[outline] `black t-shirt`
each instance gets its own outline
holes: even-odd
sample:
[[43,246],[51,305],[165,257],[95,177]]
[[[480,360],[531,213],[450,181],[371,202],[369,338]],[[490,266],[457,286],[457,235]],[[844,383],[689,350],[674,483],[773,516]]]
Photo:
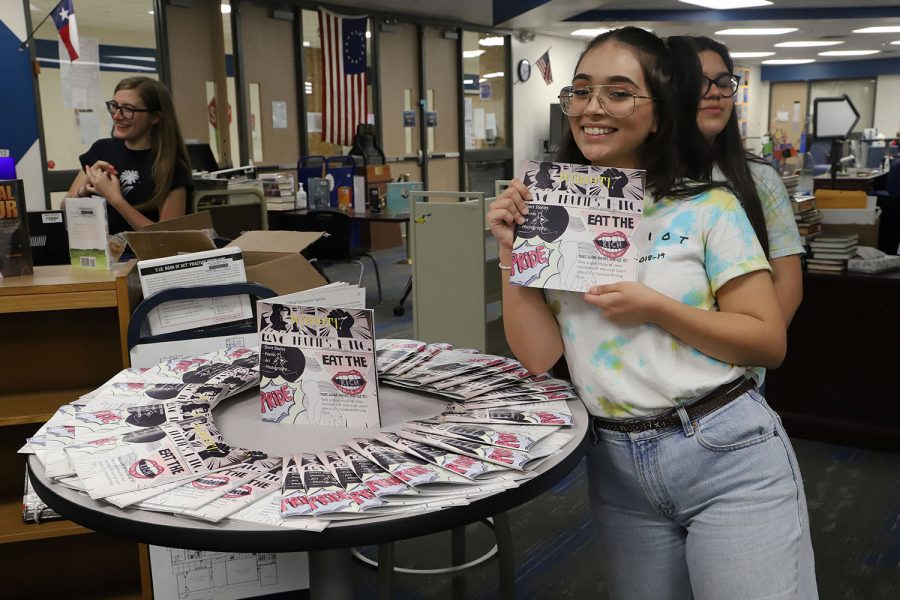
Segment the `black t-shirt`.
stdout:
[[[124,141],[114,138],[107,138],[96,141],[88,151],[79,157],[82,167],[93,164],[99,160],[106,161],[115,167],[118,172],[122,196],[132,206],[140,204],[152,198],[155,187],[155,183],[152,172],[153,160],[152,150],[132,150],[127,148]],[[110,234],[128,231],[133,229],[123,217],[112,207],[108,206],[107,214]],[[190,186],[190,174],[186,165],[177,162],[169,190]],[[159,221],[159,212],[155,209],[140,211],[148,218],[154,221]]]

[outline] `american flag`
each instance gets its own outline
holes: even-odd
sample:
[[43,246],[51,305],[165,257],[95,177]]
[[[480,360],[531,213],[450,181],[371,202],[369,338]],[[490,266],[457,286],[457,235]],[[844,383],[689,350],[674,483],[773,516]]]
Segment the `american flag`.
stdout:
[[323,90],[323,111],[322,138],[325,142],[345,146],[351,145],[357,124],[365,123],[367,118],[366,39],[367,17],[345,17],[319,8],[319,22],[322,44]]
[[61,0],[54,8],[51,15],[60,37],[69,55],[70,61],[74,61],[79,58],[80,48],[78,33],[72,0]]
[[552,73],[549,54],[549,48],[536,62],[535,64],[539,69],[546,85],[550,85],[553,81]]

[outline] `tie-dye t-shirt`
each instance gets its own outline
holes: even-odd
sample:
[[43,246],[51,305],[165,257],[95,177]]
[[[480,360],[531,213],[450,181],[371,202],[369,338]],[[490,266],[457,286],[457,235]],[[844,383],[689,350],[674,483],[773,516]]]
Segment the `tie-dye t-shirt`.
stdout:
[[[620,327],[606,320],[598,308],[584,301],[581,293],[545,290],[547,301],[557,318],[565,348],[565,357],[577,392],[592,414],[609,418],[632,418],[656,413],[704,393],[747,373],[749,369],[723,362],[705,355],[655,325],[645,324],[634,327]],[[637,280],[651,288],[688,305],[706,310],[717,310],[716,294],[720,287],[733,278],[758,270],[769,270],[769,266],[752,228],[737,199],[724,189],[713,189],[690,200],[661,199],[651,205],[648,197],[641,225],[632,240],[640,249]]]
[[[794,217],[789,195],[781,178],[773,167],[750,160],[749,165],[755,187],[762,206],[766,227],[769,246],[769,259],[775,259],[804,253],[804,249]],[[718,181],[725,181],[725,177],[717,167],[713,170],[713,180]]]

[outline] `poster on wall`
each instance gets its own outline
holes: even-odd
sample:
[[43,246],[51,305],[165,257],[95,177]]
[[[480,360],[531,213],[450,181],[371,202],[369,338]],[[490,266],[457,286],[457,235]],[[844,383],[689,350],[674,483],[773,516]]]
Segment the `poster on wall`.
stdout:
[[80,42],[80,57],[73,63],[69,58],[68,50],[60,39],[58,43],[58,48],[63,104],[66,108],[81,109],[89,109],[102,103],[100,80],[99,57],[99,44],[96,38],[81,37]]

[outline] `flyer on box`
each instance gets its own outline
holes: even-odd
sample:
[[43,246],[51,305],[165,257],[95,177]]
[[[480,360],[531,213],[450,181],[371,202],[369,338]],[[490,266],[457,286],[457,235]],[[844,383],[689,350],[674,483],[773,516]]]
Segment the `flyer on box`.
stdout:
[[369,309],[337,306],[311,306],[300,304],[282,304],[277,299],[259,300],[260,338],[260,406],[262,420],[266,422],[326,426],[374,428],[380,426],[377,385],[373,311]]
[[523,161],[518,175],[531,193],[526,221],[516,227],[510,273],[510,283],[526,286],[583,292],[593,285],[635,280],[637,263],[633,237],[641,221],[644,193],[644,171],[640,170],[540,161]]
[[[241,249],[235,246],[218,249],[139,261],[137,265],[142,291],[145,298],[164,290],[181,287],[189,287],[247,282]],[[253,318],[249,295],[241,295],[188,299],[166,302],[151,310],[146,318],[152,335],[157,335]]]

